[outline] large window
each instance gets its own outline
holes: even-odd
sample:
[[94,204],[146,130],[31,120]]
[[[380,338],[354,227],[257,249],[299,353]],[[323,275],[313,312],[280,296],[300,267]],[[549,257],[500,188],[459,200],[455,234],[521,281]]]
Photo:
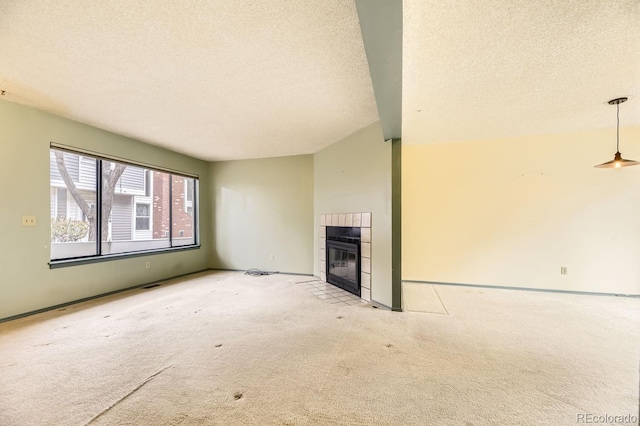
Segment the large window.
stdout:
[[52,265],[66,263],[70,260],[86,261],[111,257],[117,254],[128,254],[197,246],[197,196],[198,180],[195,178],[73,152],[52,148],[50,154],[51,218],[51,255]]

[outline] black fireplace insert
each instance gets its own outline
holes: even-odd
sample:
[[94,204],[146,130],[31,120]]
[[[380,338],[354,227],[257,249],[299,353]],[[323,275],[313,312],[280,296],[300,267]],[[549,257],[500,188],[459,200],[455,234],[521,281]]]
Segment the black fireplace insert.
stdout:
[[360,277],[360,228],[344,227],[327,227],[326,244],[326,274],[328,282],[358,296],[361,296]]

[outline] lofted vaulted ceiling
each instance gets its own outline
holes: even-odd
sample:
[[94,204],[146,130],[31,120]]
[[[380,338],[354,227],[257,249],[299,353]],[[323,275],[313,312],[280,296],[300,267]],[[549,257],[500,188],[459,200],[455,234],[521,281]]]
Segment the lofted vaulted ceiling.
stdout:
[[342,0],[304,1],[280,0],[259,1],[243,0],[181,1],[172,0],[87,2],[82,0],[38,1],[28,0],[3,0],[0,4],[0,88],[6,91],[4,99],[31,106],[84,123],[207,160],[219,160],[279,156],[314,152],[378,120],[377,110],[354,2]]
[[[29,0],[3,0],[0,4],[0,89],[6,92],[0,99],[15,102],[207,160],[254,158],[313,153],[378,120],[376,100],[382,81],[371,81],[378,63],[368,63],[354,0],[292,1],[217,0],[186,2],[167,0],[128,2],[117,0],[89,3],[78,0],[43,1]],[[404,0],[402,32],[402,137],[404,143],[427,143],[589,130],[614,126],[614,110],[606,102],[621,95],[631,98],[621,108],[621,125],[640,125],[640,3],[636,0],[539,0],[504,0],[476,1]],[[359,0],[358,8],[373,1]]]

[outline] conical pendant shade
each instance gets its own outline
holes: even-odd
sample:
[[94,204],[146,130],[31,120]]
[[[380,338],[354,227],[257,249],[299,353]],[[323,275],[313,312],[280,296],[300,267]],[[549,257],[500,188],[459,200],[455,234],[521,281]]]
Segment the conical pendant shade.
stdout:
[[618,168],[638,165],[640,162],[632,160],[624,159],[621,156],[620,152],[616,152],[613,160],[594,166],[596,168]]
[[616,145],[617,151],[614,156],[614,159],[610,161],[594,166],[596,168],[619,168],[633,166],[640,164],[640,162],[632,160],[624,159],[621,157],[621,153],[619,151],[619,104],[625,102],[629,98],[623,97],[621,98],[614,99],[608,102],[611,105],[616,105],[617,109]]

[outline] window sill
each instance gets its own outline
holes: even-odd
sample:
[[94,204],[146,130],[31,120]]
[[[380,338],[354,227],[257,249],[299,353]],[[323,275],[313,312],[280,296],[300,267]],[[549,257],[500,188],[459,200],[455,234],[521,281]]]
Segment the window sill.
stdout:
[[200,249],[200,244],[177,247],[149,250],[133,252],[112,254],[97,256],[91,256],[79,258],[52,260],[49,263],[49,268],[54,269],[72,266],[76,266],[88,264],[119,260],[130,258],[147,256],[159,254],[169,253],[182,251]]

